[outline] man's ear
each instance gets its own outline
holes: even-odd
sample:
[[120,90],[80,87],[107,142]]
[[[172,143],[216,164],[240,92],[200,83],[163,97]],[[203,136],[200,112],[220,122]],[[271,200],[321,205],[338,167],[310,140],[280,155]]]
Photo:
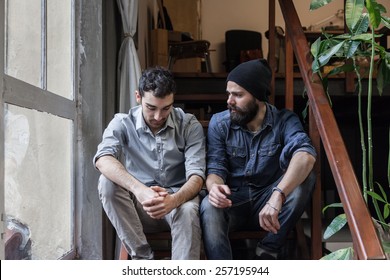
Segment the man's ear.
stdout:
[[138,93],[140,92],[136,90],[135,92],[136,102],[139,104],[141,104],[141,101],[142,97],[140,93]]

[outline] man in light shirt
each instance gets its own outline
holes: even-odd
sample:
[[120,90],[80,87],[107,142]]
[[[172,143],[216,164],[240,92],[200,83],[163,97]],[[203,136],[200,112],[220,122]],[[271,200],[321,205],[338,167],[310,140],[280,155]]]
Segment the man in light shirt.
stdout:
[[153,259],[154,255],[144,233],[170,230],[172,237],[172,259],[200,259],[201,230],[199,218],[199,194],[205,179],[205,140],[203,128],[195,116],[185,113],[182,109],[173,107],[176,86],[172,73],[164,67],[147,68],[142,74],[139,84],[139,90],[135,92],[139,106],[130,109],[129,114],[116,114],[104,132],[102,141],[93,160],[94,165],[102,174],[99,180],[98,188],[103,207],[118,235],[132,259]]

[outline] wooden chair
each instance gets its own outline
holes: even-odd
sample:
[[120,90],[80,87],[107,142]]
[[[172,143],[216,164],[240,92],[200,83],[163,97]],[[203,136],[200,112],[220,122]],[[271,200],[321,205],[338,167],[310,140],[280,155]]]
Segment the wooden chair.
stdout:
[[207,73],[211,73],[212,71],[210,58],[209,45],[210,47],[210,42],[206,40],[193,40],[191,41],[177,42],[173,42],[169,43],[168,56],[169,54],[168,61],[168,69],[172,70],[173,66],[177,60],[181,59],[194,58],[200,58],[204,59]]
[[243,53],[250,52],[258,54],[256,58],[262,58],[262,35],[260,32],[248,30],[229,30],[225,32],[225,43],[226,61],[224,62],[225,66],[226,72],[229,72],[233,69],[238,65],[248,59],[242,59]]

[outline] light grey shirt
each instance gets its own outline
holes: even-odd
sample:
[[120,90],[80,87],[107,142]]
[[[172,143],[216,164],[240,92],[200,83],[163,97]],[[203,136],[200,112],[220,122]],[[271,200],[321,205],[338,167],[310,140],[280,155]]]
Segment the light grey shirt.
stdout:
[[205,140],[203,128],[197,119],[192,114],[188,114],[179,108],[174,108],[169,116],[165,125],[155,136],[143,119],[141,106],[137,106],[129,110],[129,114],[116,114],[103,133],[103,138],[93,159],[93,163],[96,169],[96,160],[101,157],[106,155],[110,155],[121,161],[129,173],[141,182],[148,186],[154,185],[158,185],[162,187],[171,188],[175,191],[185,183],[191,175],[198,175],[205,180]]

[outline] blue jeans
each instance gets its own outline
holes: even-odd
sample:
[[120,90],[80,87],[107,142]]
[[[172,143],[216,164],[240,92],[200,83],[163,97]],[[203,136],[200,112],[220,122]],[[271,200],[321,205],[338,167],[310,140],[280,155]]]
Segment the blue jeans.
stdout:
[[[259,219],[259,213],[269,199],[272,193],[272,188],[278,184],[281,179],[265,188],[259,188],[248,186],[233,190],[229,198],[232,200],[232,207],[222,209],[214,207],[210,204],[207,195],[203,200],[200,207],[200,213],[203,236],[204,247],[207,259],[214,260],[227,260],[232,259],[232,251],[229,239],[229,232],[241,230],[260,230]],[[293,192],[289,194],[279,216],[279,220],[281,227],[277,234],[269,232],[259,244],[262,248],[272,252],[279,252],[281,248],[285,243],[288,235],[290,231],[295,225],[302,215],[310,199],[315,183],[315,174],[312,172],[301,185],[298,186]]]

